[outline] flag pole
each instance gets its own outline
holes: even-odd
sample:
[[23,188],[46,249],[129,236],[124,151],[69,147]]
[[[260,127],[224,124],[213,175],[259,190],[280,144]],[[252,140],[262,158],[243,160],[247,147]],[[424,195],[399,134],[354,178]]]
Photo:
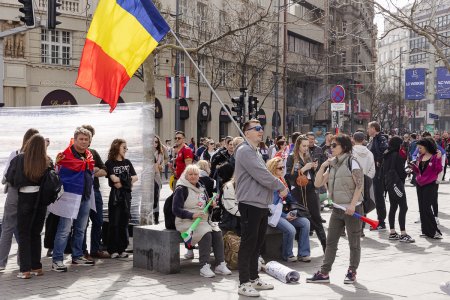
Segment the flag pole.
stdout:
[[242,137],[246,140],[249,145],[251,145],[245,136],[241,129],[237,123],[231,115],[227,108],[214,89],[204,74],[200,69],[197,64],[188,52],[177,36],[173,31],[170,27],[170,29],[171,34],[172,34],[175,38],[178,43],[192,63],[198,72],[204,80],[211,91],[217,99],[232,122],[235,125],[239,132]]

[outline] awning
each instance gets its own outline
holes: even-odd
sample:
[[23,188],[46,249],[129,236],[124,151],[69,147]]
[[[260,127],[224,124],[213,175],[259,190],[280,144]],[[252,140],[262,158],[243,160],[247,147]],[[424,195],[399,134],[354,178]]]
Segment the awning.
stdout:
[[[220,111],[219,120],[220,122],[229,123],[231,122],[230,117],[229,119],[228,113],[224,110],[223,106]],[[231,115],[231,111],[228,105],[225,105],[226,108]]]
[[67,91],[63,90],[54,90],[46,95],[43,100],[41,104],[41,106],[47,106],[66,105],[78,105],[78,104],[73,95]]
[[187,102],[185,98],[180,98],[179,103],[180,114],[180,118],[181,120],[185,120],[189,118],[189,107]]
[[208,103],[204,102],[201,102],[198,111],[198,121],[208,121],[210,114],[210,109]]

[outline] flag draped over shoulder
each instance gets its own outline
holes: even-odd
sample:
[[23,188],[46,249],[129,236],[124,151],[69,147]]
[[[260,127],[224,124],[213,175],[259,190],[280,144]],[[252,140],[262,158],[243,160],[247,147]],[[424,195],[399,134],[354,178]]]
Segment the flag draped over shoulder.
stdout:
[[124,87],[139,67],[167,33],[170,28],[151,0],[100,0],[87,35],[82,55],[76,84],[87,90],[93,95],[102,99],[110,105],[112,111],[116,107],[119,96]]
[[[82,160],[75,157],[71,149],[70,145],[62,154],[62,159],[57,163],[56,167],[58,171],[58,174],[63,185],[64,192],[59,200],[49,205],[48,210],[56,215],[67,218],[76,219],[77,217],[84,189],[85,179],[85,172],[89,170],[93,173],[95,163],[92,154],[89,150],[86,150],[86,159]],[[91,209],[95,209],[95,201],[94,192],[91,190],[91,199],[87,199],[86,201],[91,201]]]

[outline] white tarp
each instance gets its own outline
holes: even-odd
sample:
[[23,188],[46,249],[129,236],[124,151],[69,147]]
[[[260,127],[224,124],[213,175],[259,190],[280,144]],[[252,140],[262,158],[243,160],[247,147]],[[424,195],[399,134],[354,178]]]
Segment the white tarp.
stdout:
[[[27,129],[36,128],[45,137],[50,139],[50,145],[48,149],[49,156],[54,160],[58,152],[62,151],[67,147],[76,127],[85,124],[91,124],[96,130],[93,140],[92,147],[98,151],[104,162],[107,160],[108,151],[112,141],[116,138],[126,139],[128,148],[127,157],[133,164],[140,179],[143,165],[143,156],[142,133],[144,125],[142,115],[143,103],[133,103],[131,104],[119,104],[113,112],[109,114],[109,105],[104,105],[31,107],[9,108],[0,108],[0,126],[1,130],[0,137],[1,144],[0,151],[0,173],[4,170],[6,161],[11,152],[20,148],[23,136]],[[133,186],[131,214],[133,223],[139,223],[139,206],[141,199],[141,179]],[[107,206],[109,192],[108,181],[104,178],[100,178],[100,183],[105,209]],[[0,215],[3,215],[3,207],[6,195],[0,192]],[[154,132],[154,124],[145,124],[145,130]]]

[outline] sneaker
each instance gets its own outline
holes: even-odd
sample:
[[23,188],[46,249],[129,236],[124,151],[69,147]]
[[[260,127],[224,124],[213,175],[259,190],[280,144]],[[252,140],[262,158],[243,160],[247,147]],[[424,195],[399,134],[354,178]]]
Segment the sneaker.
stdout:
[[441,234],[438,232],[437,231],[433,237],[433,239],[443,239],[442,234]]
[[260,263],[264,265],[265,263],[264,258],[263,260],[262,256],[259,256],[258,260],[259,262]]
[[83,255],[83,257],[75,258],[77,259],[72,259],[72,265],[88,266],[92,266],[94,265],[94,261],[86,259]]
[[31,272],[20,272],[17,274],[17,278],[24,279],[30,279],[31,277]]
[[329,275],[325,275],[318,271],[318,272],[314,274],[311,278],[307,278],[306,281],[308,283],[330,283],[330,279]]
[[415,241],[412,237],[407,234],[403,235],[401,235],[400,238],[400,242],[409,243],[414,243]]
[[97,258],[104,259],[111,258],[111,256],[108,252],[104,251],[98,251],[96,252],[91,254],[92,257]]
[[32,268],[31,273],[31,275],[36,276],[40,276],[44,275],[44,273],[42,269],[42,268],[40,269],[35,269],[33,270]]
[[376,228],[370,227],[370,231],[385,230],[386,228],[386,227],[383,223],[382,225],[378,225]]
[[210,264],[205,264],[200,270],[200,275],[207,278],[215,277],[215,273],[211,270],[211,268]]
[[311,257],[309,256],[299,256],[297,257],[299,262],[305,262],[307,263],[311,262]]
[[289,262],[296,262],[298,260],[297,257],[293,256],[291,256],[286,259],[285,260]]
[[344,284],[354,284],[352,283],[356,282],[356,272],[353,271],[349,269],[346,275],[344,280]]
[[184,256],[185,259],[194,259],[194,253],[192,249],[190,250],[188,250],[186,254]]
[[440,289],[447,294],[450,295],[450,281],[446,282],[442,282],[440,285]]
[[0,267],[0,273],[4,271],[5,269],[5,267]]
[[111,258],[114,259],[119,258],[119,254],[116,252],[112,254],[111,253]]
[[436,223],[438,225],[440,225],[439,218],[437,217],[435,217]]
[[394,233],[390,233],[389,236],[388,240],[389,239],[390,240],[399,240],[400,238],[400,237],[395,231]]
[[58,262],[53,262],[52,265],[52,270],[58,272],[67,272],[67,268],[62,261],[56,261]]
[[238,290],[238,294],[241,295],[249,297],[259,297],[260,295],[260,293],[253,287],[251,282],[247,282],[247,283],[240,284]]
[[251,280],[251,283],[254,289],[257,290],[269,290],[274,289],[274,286],[272,284],[268,283],[267,283],[263,281],[258,277],[257,279],[253,280]]
[[125,252],[121,252],[123,253],[120,253],[118,257],[121,258],[127,258],[130,256]]
[[225,262],[221,262],[218,266],[217,265],[214,271],[216,274],[225,275],[231,275],[232,273],[227,267]]

